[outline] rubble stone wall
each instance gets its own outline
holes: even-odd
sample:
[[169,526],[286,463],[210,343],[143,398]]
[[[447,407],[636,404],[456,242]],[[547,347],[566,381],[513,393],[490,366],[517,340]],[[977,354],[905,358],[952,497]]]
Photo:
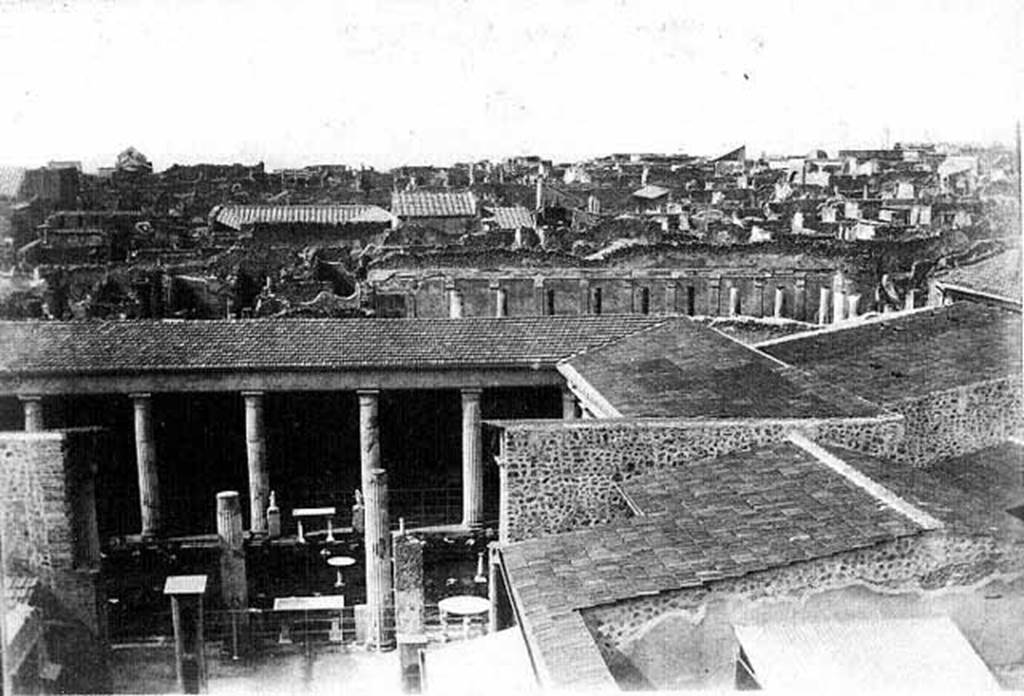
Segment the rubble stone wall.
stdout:
[[[1024,623],[1024,616],[1014,621],[1000,621],[966,605],[993,605],[993,599],[1013,608],[1024,603],[1024,543],[996,542],[992,538],[950,534],[940,530],[880,544],[869,548],[717,582],[698,588],[673,591],[581,610],[583,617],[612,673],[650,670],[660,688],[698,686],[702,677],[695,665],[677,667],[674,679],[665,676],[674,666],[652,664],[646,642],[656,635],[659,641],[671,640],[680,653],[703,648],[701,668],[709,674],[734,664],[737,646],[728,626],[751,621],[804,619],[834,620],[836,610],[851,618],[893,618],[898,615],[950,614],[989,664],[1015,664],[1024,658],[1024,646],[1014,643],[1012,636]],[[1000,593],[985,592],[994,583],[1000,583]]]
[[1024,435],[1024,396],[1019,378],[1010,378],[974,384],[931,394],[924,397],[886,404],[886,408],[903,416],[906,423],[906,435],[891,458],[917,466],[925,466],[940,459],[967,454],[1003,442],[1009,437]]
[[505,426],[500,454],[502,497],[501,528],[502,540],[510,542],[602,524],[631,515],[615,483],[652,471],[684,466],[733,451],[778,442],[793,430],[850,448],[884,453],[893,449],[903,432],[899,417],[823,420],[689,421],[655,420],[610,420],[566,422],[523,422]]
[[99,560],[99,540],[96,519],[93,477],[102,455],[104,439],[101,431],[85,429],[29,433],[11,432],[0,433],[0,499],[5,511],[4,543],[9,568],[12,572],[37,577],[69,612],[99,636],[105,629],[103,617],[104,607],[98,582]]

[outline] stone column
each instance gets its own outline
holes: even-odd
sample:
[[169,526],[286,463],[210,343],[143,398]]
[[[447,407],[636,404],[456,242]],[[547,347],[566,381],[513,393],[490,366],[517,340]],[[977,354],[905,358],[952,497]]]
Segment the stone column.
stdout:
[[719,316],[719,306],[721,278],[711,278],[708,282],[708,289],[707,312],[707,316]]
[[394,648],[395,634],[391,543],[389,524],[387,488],[387,473],[382,469],[376,468],[364,473],[365,478],[364,493],[367,508],[365,532],[366,560],[366,584],[368,623],[368,644],[378,649]]
[[818,308],[817,323],[821,325],[827,324],[829,317],[830,291],[827,287],[821,287],[819,293],[819,303]]
[[784,289],[782,286],[778,286],[775,290],[774,298],[773,315],[776,318],[784,318],[785,295]]
[[752,306],[748,307],[747,314],[751,316],[758,317],[763,316],[764,310],[764,297],[765,281],[761,279],[754,280],[754,299]]
[[453,319],[459,319],[463,317],[463,298],[461,292],[453,287],[449,291],[449,317]]
[[469,388],[462,390],[462,451],[463,525],[470,528],[483,526],[483,479],[481,418],[480,405],[482,389]]
[[545,280],[542,276],[534,277],[534,302],[536,315],[542,316],[547,314],[545,284]]
[[269,492],[269,475],[266,459],[266,438],[264,424],[264,392],[243,392],[245,407],[245,432],[249,482],[250,504],[250,529],[253,533],[262,534],[267,533],[267,507]]
[[739,288],[731,284],[728,295],[729,299],[728,316],[733,317],[740,315],[740,303]]
[[577,417],[576,410],[577,404],[575,396],[571,390],[567,387],[563,386],[561,391],[562,397],[562,416],[563,420],[575,420]]
[[586,278],[581,278],[579,281],[579,314],[589,314],[593,312],[591,305],[591,298],[590,281]]
[[228,639],[237,639],[239,651],[248,654],[249,642],[249,629],[247,573],[244,544],[242,513],[238,491],[223,491],[216,495],[216,521],[220,555],[220,578],[221,596],[224,606],[231,614],[228,620],[232,629]]
[[806,278],[798,278],[795,283],[794,298],[794,304],[793,311],[795,319],[802,321],[806,319],[807,300],[806,283]]
[[833,298],[833,323],[839,323],[845,319],[846,301],[846,293],[841,290],[835,290]]
[[499,604],[500,600],[500,592],[499,583],[501,582],[500,559],[498,551],[499,545],[492,541],[488,546],[488,599],[490,605],[488,615],[488,633],[494,633],[501,629]]
[[379,390],[358,390],[360,426],[360,444],[361,482],[364,489],[368,485],[370,472],[381,467],[380,456],[378,414]]
[[904,308],[906,311],[913,310],[916,305],[916,297],[917,291],[914,289],[909,289],[905,297],[905,304]]
[[665,314],[678,314],[678,281],[675,276],[670,280],[666,281],[665,288]]
[[501,287],[498,281],[494,281],[488,286],[494,291],[495,305],[495,312],[494,316],[500,318],[508,316],[508,309],[507,290]]
[[848,308],[848,318],[852,319],[859,316],[859,303],[861,298],[861,294],[851,294],[847,296]]
[[24,414],[24,428],[26,432],[35,432],[45,430],[44,417],[44,413],[42,403],[42,397],[38,395],[22,395],[18,397],[21,400]]
[[133,393],[134,427],[139,486],[141,517],[141,536],[152,537],[159,533],[161,525],[161,513],[159,499],[159,485],[155,444],[153,435],[151,395],[147,393]]

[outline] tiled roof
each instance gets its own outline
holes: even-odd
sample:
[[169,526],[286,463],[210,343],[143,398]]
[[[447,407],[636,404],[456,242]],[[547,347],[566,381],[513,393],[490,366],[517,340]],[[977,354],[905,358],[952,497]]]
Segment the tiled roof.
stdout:
[[6,577],[6,590],[5,594],[8,606],[14,606],[19,604],[26,605],[33,603],[35,591],[40,585],[38,579],[30,576],[8,574]]
[[169,321],[0,322],[0,374],[59,374],[228,369],[310,369],[345,370],[398,368],[523,367],[550,366],[569,354],[653,325],[658,319],[632,315],[447,319],[282,319]]
[[1019,249],[1012,249],[969,265],[951,269],[936,275],[935,280],[944,284],[953,285],[1020,302],[1021,298],[1021,254]]
[[[795,445],[786,442],[751,451],[742,452],[632,479],[621,487],[626,495],[645,514],[612,524],[524,541],[502,547],[502,558],[519,609],[529,629],[534,645],[550,663],[567,639],[577,636],[566,620],[582,609],[644,595],[706,585],[715,581],[867,547],[922,532],[922,528]],[[572,665],[563,665],[563,682],[572,685]]]
[[907,501],[938,518],[955,530],[986,533],[1004,532],[1024,541],[1024,522],[1008,514],[1007,510],[1024,504],[1024,446],[1013,442],[1007,442],[966,455],[947,459],[925,468],[915,467],[894,462],[880,461],[855,452],[828,447],[848,463],[896,493]]
[[580,379],[599,393],[622,417],[758,417],[767,418],[866,417],[878,415],[881,409],[832,385],[810,377],[697,322],[682,317],[667,320],[662,324],[568,359],[559,368],[573,386]]
[[391,212],[395,215],[402,218],[431,217],[474,217],[477,213],[477,202],[473,192],[397,192],[392,194]]
[[505,229],[516,230],[522,228],[535,228],[536,224],[532,212],[521,206],[507,206],[505,207],[496,207],[492,209],[494,221],[497,225],[498,229]]
[[228,205],[219,207],[215,215],[216,222],[237,230],[248,224],[296,224],[343,225],[351,223],[366,222],[389,223],[393,217],[385,210],[377,206],[369,205]]
[[876,403],[884,404],[983,381],[1021,375],[1021,313],[970,302],[960,302],[946,306],[884,316],[877,320],[770,341],[756,347],[822,380],[832,382]]

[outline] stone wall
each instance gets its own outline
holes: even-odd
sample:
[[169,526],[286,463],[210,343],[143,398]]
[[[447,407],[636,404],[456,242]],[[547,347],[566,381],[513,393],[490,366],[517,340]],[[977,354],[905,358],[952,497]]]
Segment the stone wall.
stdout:
[[[565,268],[483,270],[452,268],[423,270],[383,269],[371,270],[369,280],[374,292],[380,296],[394,295],[405,297],[408,316],[431,317],[448,317],[448,302],[443,293],[455,290],[462,295],[463,316],[494,316],[498,289],[506,291],[509,316],[526,316],[548,313],[552,306],[554,314],[619,313],[638,313],[643,311],[645,294],[647,312],[653,314],[686,314],[724,316],[730,313],[730,288],[738,290],[740,314],[755,317],[773,316],[776,288],[783,291],[783,317],[812,321],[816,320],[821,288],[832,290],[837,280],[832,270],[814,270],[731,268],[600,270]],[[848,280],[843,280],[844,287],[851,291],[855,289]],[[866,310],[866,302],[861,302],[861,311]]]
[[615,484],[651,471],[684,466],[733,451],[778,442],[794,429],[838,445],[884,456],[893,450],[902,435],[902,421],[897,415],[872,418],[821,420],[677,421],[665,420],[522,421],[503,424],[501,451],[497,459],[501,469],[501,541],[510,542],[607,523],[631,514]]
[[[836,620],[842,618],[874,619],[943,614],[950,615],[990,666],[1014,666],[1024,661],[1024,646],[1016,638],[1024,623],[1024,544],[953,534],[941,530],[881,544],[874,547],[721,581],[701,588],[667,592],[582,610],[583,617],[613,674],[638,676],[659,688],[729,687],[738,648],[730,627],[737,623],[779,620]],[[659,658],[653,643],[671,643],[674,652],[669,659]]]
[[1017,377],[973,384],[885,405],[887,409],[904,416],[906,424],[906,434],[891,457],[895,460],[922,467],[942,458],[964,455],[1003,442],[1009,437],[1024,435],[1024,393]]
[[0,432],[0,496],[5,512],[4,543],[8,565],[12,572],[38,578],[63,607],[97,636],[105,632],[104,607],[98,577],[100,559],[95,507],[94,475],[103,455],[105,439],[101,430],[84,429],[32,433]]

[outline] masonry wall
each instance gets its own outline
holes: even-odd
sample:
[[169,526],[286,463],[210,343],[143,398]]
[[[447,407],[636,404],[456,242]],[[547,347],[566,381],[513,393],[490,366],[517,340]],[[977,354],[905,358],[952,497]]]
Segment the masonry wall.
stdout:
[[739,646],[731,627],[736,624],[772,621],[834,621],[840,619],[874,620],[943,615],[950,617],[990,668],[1008,679],[1018,679],[1024,659],[1024,644],[1018,639],[1024,629],[1024,544],[938,531],[881,544],[870,548],[718,582],[700,588],[667,592],[583,610],[582,615],[611,671],[620,681],[663,689],[731,688]]
[[[782,288],[784,298],[783,317],[812,321],[816,320],[820,288],[832,289],[835,279],[831,272],[724,268],[670,270],[660,269],[601,272],[567,268],[563,269],[496,270],[450,269],[372,271],[369,281],[375,293],[382,295],[394,294],[414,298],[417,317],[447,317],[449,311],[445,289],[457,289],[463,296],[463,316],[494,316],[498,288],[506,292],[509,316],[532,316],[549,312],[548,293],[553,293],[554,314],[576,314],[599,313],[595,294],[600,291],[600,314],[643,312],[643,292],[648,295],[647,312],[653,314],[689,314],[688,293],[693,294],[693,314],[724,317],[730,313],[729,290],[735,286],[739,293],[740,313],[747,316],[772,316],[776,289]],[[863,301],[861,311],[867,308]]]
[[902,434],[902,420],[894,415],[879,418],[843,419],[824,421],[794,420],[681,421],[663,420],[602,420],[566,422],[520,422],[504,427],[498,461],[501,467],[501,541],[510,542],[607,523],[631,514],[615,484],[652,471],[684,466],[736,450],[760,446],[782,440],[794,429],[843,447],[883,455],[893,451]]
[[105,632],[104,604],[98,578],[100,558],[95,508],[94,477],[106,443],[100,430],[85,429],[31,433],[0,432],[0,497],[5,513],[4,542],[8,566],[12,572],[37,577],[69,613],[98,636]]
[[887,409],[902,415],[906,422],[906,434],[892,455],[892,459],[918,466],[925,466],[940,459],[963,455],[1004,442],[1008,437],[1024,435],[1024,395],[1018,377],[979,383],[930,394],[922,398],[909,399],[886,404]]

